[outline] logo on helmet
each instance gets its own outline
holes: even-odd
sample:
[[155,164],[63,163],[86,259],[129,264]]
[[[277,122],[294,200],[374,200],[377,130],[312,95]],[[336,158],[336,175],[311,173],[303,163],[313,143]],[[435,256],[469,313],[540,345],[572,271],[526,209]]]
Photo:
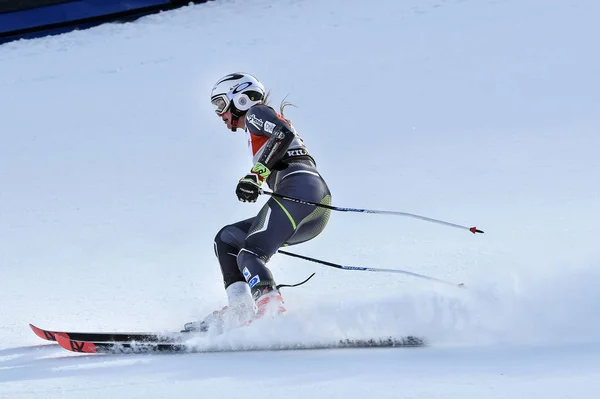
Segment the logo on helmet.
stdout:
[[245,82],[240,84],[239,84],[233,88],[232,93],[235,94],[236,94],[246,89],[252,85],[252,82]]

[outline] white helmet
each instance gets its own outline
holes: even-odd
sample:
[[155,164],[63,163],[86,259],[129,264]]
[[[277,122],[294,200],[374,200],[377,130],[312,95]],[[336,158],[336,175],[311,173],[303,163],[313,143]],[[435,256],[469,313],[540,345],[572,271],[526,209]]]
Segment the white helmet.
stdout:
[[245,73],[234,73],[221,78],[215,85],[212,90],[211,97],[211,102],[215,108],[215,112],[219,115],[231,109],[234,120],[233,119],[234,130],[237,125],[237,120],[252,106],[262,102],[265,96],[265,89],[261,82],[252,75]]

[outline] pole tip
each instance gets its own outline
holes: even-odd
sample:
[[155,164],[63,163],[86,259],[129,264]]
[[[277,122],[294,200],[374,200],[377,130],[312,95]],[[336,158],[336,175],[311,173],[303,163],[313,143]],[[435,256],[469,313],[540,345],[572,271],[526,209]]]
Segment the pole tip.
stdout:
[[474,234],[479,233],[484,233],[484,231],[480,230],[475,227],[471,227],[469,230]]

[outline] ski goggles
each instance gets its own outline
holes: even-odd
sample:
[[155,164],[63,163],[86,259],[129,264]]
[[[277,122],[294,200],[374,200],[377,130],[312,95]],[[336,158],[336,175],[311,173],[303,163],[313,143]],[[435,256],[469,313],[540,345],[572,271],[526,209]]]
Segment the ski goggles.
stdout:
[[213,104],[215,111],[218,115],[220,115],[227,111],[231,103],[229,99],[226,94],[222,94],[216,96],[211,99],[211,103]]

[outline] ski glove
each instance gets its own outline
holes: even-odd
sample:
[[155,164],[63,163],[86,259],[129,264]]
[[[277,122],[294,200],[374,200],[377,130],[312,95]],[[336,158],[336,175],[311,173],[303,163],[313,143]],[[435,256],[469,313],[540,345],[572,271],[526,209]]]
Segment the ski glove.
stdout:
[[267,167],[260,163],[256,163],[249,174],[240,179],[236,188],[236,194],[239,200],[243,202],[256,202],[260,193],[260,188],[263,181],[267,179],[271,172]]

